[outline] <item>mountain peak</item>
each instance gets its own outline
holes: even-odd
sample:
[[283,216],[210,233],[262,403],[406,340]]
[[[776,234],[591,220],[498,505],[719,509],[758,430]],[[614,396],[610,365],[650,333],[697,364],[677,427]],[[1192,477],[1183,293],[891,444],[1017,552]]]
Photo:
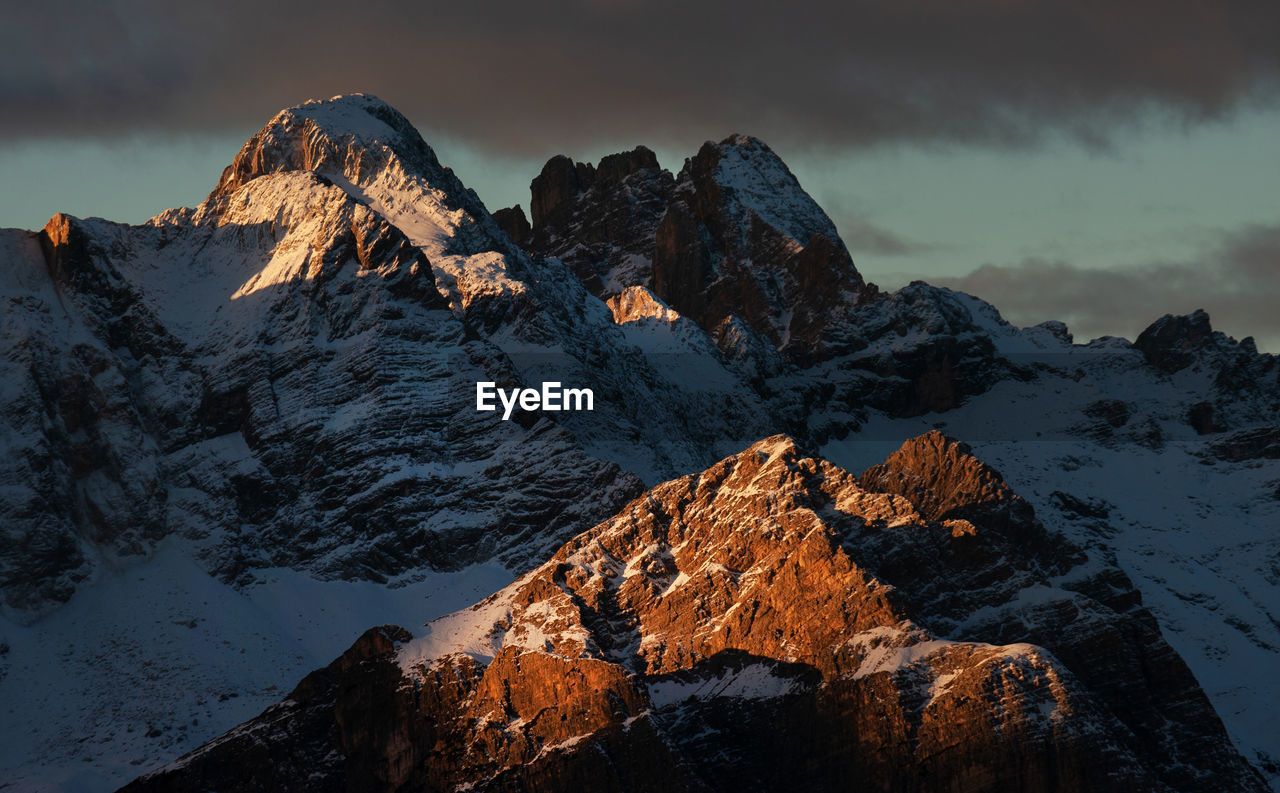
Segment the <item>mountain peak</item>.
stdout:
[[1214,333],[1208,313],[1200,308],[1188,315],[1165,315],[1155,321],[1139,335],[1134,344],[1143,354],[1151,364],[1164,371],[1171,374],[1187,367],[1193,362],[1195,352],[1207,346],[1213,341]]
[[294,170],[330,171],[357,178],[382,165],[392,156],[437,170],[440,166],[434,154],[403,115],[375,96],[360,93],[333,97],[327,100],[313,100],[282,110],[248,140],[223,174],[210,198],[229,194],[251,180],[267,173]]
[[762,147],[766,150],[771,151],[767,145],[760,139],[753,136],[740,133],[732,133],[721,141],[720,146],[735,146],[749,148],[758,148]]
[[906,441],[882,463],[871,467],[859,479],[859,484],[869,491],[895,494],[905,497],[929,520],[983,516],[1014,512],[1022,522],[1031,519],[1032,509],[1007,484],[999,472],[974,456],[968,445],[935,430]]
[[656,228],[652,262],[652,289],[657,296],[710,332],[732,316],[738,316],[776,348],[803,360],[822,358],[827,328],[856,304],[866,287],[832,221],[806,192],[781,158],[757,138],[735,133],[718,144],[708,142],[682,167],[668,208]]
[[360,92],[350,94],[339,94],[324,100],[310,99],[300,104],[284,110],[279,115],[287,113],[305,116],[319,121],[327,117],[335,119],[357,117],[362,113],[376,118],[396,130],[412,132],[413,128],[401,113],[382,99],[372,94]]
[[464,186],[451,170],[441,165],[434,152],[404,115],[377,97],[360,93],[308,101],[281,111],[247,141],[225,172],[206,202],[215,207],[247,183],[267,174],[307,170],[327,179],[401,228],[414,244],[424,248],[433,257],[442,253],[473,254],[488,251],[508,252],[510,244],[474,192]]
[[533,254],[560,258],[598,298],[612,299],[631,287],[644,287],[657,299],[717,337],[721,326],[748,327],[761,341],[802,361],[823,358],[829,346],[828,329],[870,294],[833,222],[807,193],[780,157],[762,139],[735,133],[718,142],[707,141],[675,177],[662,168],[652,150],[641,147],[605,157],[595,166],[562,156],[552,157],[531,184],[530,229],[526,232],[514,210],[502,214],[512,239]]
[[281,111],[275,118],[290,117],[310,120],[319,127],[328,131],[355,134],[363,133],[372,138],[386,141],[397,137],[411,140],[419,137],[411,123],[396,109],[381,99],[371,94],[354,93],[345,95],[338,95],[325,100],[309,100]]
[[607,195],[623,187],[625,181],[635,173],[645,171],[656,177],[662,170],[653,151],[643,146],[638,146],[631,150],[602,157],[598,165],[578,162],[564,155],[557,155],[548,160],[540,173],[531,183],[531,218],[535,233],[549,225],[564,225],[572,216],[576,200],[583,194],[593,190],[599,195]]
[[[806,245],[814,235],[821,235],[838,244],[840,239],[834,223],[808,194],[782,159],[763,140],[736,132],[718,143],[706,142],[695,157],[687,161],[680,175],[681,181],[700,191],[721,195],[728,211],[744,214],[753,212],[775,229],[789,236],[801,245]],[[747,223],[740,221],[745,231]]]

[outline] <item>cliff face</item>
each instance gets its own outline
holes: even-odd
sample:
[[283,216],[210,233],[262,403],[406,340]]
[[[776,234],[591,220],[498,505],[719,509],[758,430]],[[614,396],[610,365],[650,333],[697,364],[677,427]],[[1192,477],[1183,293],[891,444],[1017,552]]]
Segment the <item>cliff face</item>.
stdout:
[[[128,790],[263,789],[450,789],[757,790],[838,788],[851,781],[893,791],[1062,790],[1262,790],[1261,782],[1234,752],[1188,670],[1163,641],[1124,573],[1043,528],[1027,508],[992,513],[982,508],[1018,497],[959,445],[935,434],[908,442],[870,481],[886,481],[885,470],[939,471],[931,486],[950,493],[950,511],[931,515],[933,492],[877,493],[831,463],[805,455],[785,436],[770,437],[698,474],[662,484],[561,548],[548,562],[484,602],[431,623],[416,639],[393,627],[371,632],[334,664],[308,678],[284,703]],[[281,781],[280,767],[311,768],[312,780]]]
[[592,293],[606,299],[630,285],[649,285],[652,275],[652,236],[673,194],[675,182],[671,174],[660,167],[652,151],[639,146],[633,151],[607,156],[597,165],[577,163],[563,156],[550,159],[531,184],[531,227],[527,235],[517,231],[516,242],[539,255],[557,257],[568,264]]
[[723,336],[735,317],[775,347],[806,361],[825,348],[824,326],[845,316],[866,288],[830,219],[804,191],[788,168],[761,140],[740,135],[704,145],[675,177],[660,168],[652,152],[644,148],[604,158],[597,166],[554,157],[531,184],[532,234],[523,244],[534,253],[559,257],[575,271],[593,293],[608,299],[629,287],[644,287],[715,337]]
[[1002,518],[1003,523],[1029,523],[1033,511],[1004,481],[999,473],[972,456],[970,448],[935,431],[909,440],[883,463],[871,467],[860,476],[859,484],[868,490],[899,495],[911,501],[928,520],[941,520],[971,516],[980,517],[988,521]]
[[734,136],[716,144],[708,143],[688,162],[677,179],[673,200],[655,231],[652,286],[655,293],[711,333],[735,315],[785,353],[803,360],[826,355],[825,326],[843,318],[862,296],[864,284],[831,221],[804,192],[784,164],[762,141],[744,136]]

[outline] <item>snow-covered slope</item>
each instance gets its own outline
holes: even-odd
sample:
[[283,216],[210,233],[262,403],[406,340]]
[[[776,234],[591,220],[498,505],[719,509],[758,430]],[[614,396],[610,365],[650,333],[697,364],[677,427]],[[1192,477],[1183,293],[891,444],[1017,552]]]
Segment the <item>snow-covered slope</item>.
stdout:
[[262,569],[251,585],[235,590],[212,576],[194,560],[196,550],[181,539],[163,540],[146,561],[103,566],[62,608],[32,625],[0,624],[0,719],[5,725],[0,746],[0,774],[7,790],[106,791],[201,744],[231,726],[255,715],[294,686],[299,678],[339,654],[369,625],[391,619],[409,621],[459,608],[509,582],[510,572],[493,562],[449,573],[428,573],[418,582],[394,589],[369,581],[323,581],[291,568]]

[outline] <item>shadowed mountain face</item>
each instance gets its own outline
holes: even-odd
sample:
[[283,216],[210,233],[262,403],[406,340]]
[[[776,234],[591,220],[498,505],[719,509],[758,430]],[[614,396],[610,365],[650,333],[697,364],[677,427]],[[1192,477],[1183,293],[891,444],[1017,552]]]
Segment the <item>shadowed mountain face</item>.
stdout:
[[871,787],[894,790],[1262,790],[1261,780],[1233,752],[1196,680],[1163,640],[1123,572],[1038,525],[1028,508],[980,518],[993,499],[1016,500],[993,471],[936,433],[910,441],[869,479],[883,482],[889,473],[937,471],[933,485],[954,493],[950,514],[968,513],[971,519],[928,516],[930,493],[909,497],[866,489],[848,472],[802,453],[786,436],[770,437],[700,473],[660,485],[558,550],[548,562],[480,604],[430,623],[417,639],[399,627],[373,629],[331,666],[312,675],[284,702],[166,770],[126,788],[134,791],[310,789],[479,789],[723,790],[836,789],[854,778]]
[[643,148],[602,159],[598,168],[561,157],[552,159],[532,184],[533,225],[525,244],[532,252],[562,258],[597,296],[610,297],[631,286],[643,286],[712,335],[722,336],[735,317],[791,356],[805,360],[826,347],[826,328],[876,291],[868,291],[829,218],[803,190],[786,166],[762,141],[741,135],[705,145],[675,178],[660,169],[652,152]]
[[[0,230],[0,521],[0,701],[12,703],[0,737],[0,780],[111,789],[227,731],[365,635],[281,702],[138,787],[149,789],[844,789],[854,779],[891,790],[1253,790],[1258,780],[1223,733],[1280,787],[1280,749],[1266,704],[1280,636],[1275,622],[1280,364],[1212,329],[1205,314],[1161,318],[1133,344],[1113,338],[1078,345],[1060,322],[1018,330],[978,298],[918,282],[889,294],[863,281],[830,220],[765,143],[740,134],[706,145],[673,176],[643,146],[590,165],[554,157],[533,182],[531,206],[489,213],[400,114],[372,96],[354,95],[285,109],[247,142],[204,203],[131,226],[58,215],[40,232]],[[553,382],[594,391],[593,411],[476,411],[476,382],[511,388]],[[415,627],[516,580],[477,607]]]

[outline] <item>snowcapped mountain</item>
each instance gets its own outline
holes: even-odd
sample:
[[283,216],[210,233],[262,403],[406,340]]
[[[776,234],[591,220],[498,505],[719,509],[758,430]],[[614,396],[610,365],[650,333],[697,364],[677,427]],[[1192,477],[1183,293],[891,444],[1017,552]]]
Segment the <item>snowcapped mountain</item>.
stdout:
[[[975,724],[956,743],[1003,779],[1010,753],[1026,757],[1027,779],[1055,768],[1067,789],[1255,790],[1258,779],[1236,750],[1280,791],[1280,732],[1270,726],[1280,634],[1272,605],[1280,601],[1280,362],[1212,330],[1206,314],[1161,318],[1133,343],[1109,338],[1078,345],[1060,322],[1018,330],[981,299],[920,283],[887,294],[864,282],[830,220],[765,143],[742,135],[706,145],[673,176],[643,147],[587,165],[558,156],[532,181],[531,221],[518,206],[490,215],[399,113],[374,97],[357,94],[285,109],[248,141],[200,207],[167,211],[139,227],[58,215],[41,231],[0,230],[3,359],[0,674],[0,777],[21,789],[112,789],[247,720],[374,625],[402,625],[369,633],[287,699],[144,787],[185,790],[228,760],[310,769],[312,790],[357,773],[456,785],[566,784],[599,773],[589,747],[651,773],[643,785],[717,789],[753,767],[749,748],[770,720],[911,749],[893,757],[922,773],[961,773],[917,746],[923,724]],[[476,412],[476,382],[515,387],[553,381],[594,390],[593,412]],[[787,748],[796,761],[878,775],[864,755],[820,742]],[[848,720],[852,703],[888,702],[889,727]],[[810,583],[767,593],[742,580],[750,569]],[[720,630],[780,597],[770,619]],[[422,754],[436,738],[453,747],[442,765]],[[933,434],[901,445],[936,428],[968,443],[977,457]],[[419,627],[500,589],[480,608]],[[531,718],[539,707],[561,708],[561,724]],[[564,702],[539,702],[541,686],[560,687]],[[615,694],[606,702],[581,689],[584,680]],[[1018,705],[996,716],[997,691]]]

